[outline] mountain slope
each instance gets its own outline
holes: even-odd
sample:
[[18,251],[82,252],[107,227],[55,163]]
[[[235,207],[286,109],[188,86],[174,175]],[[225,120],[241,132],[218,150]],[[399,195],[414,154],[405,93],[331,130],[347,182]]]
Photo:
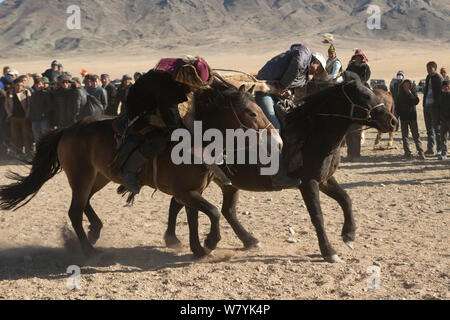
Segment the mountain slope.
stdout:
[[[379,38],[396,40],[435,39],[450,39],[450,0],[373,0],[167,0],[6,0],[0,6],[0,49],[1,55],[22,53],[42,55],[55,51],[92,52],[106,52],[111,50],[148,49],[168,49],[183,45],[196,46],[223,43],[231,45],[242,44],[248,41],[268,41],[289,35],[296,34],[299,38],[312,36],[326,32],[348,37],[361,38]],[[381,30],[369,30],[365,24],[369,15],[366,11],[369,5],[377,5],[382,9]],[[78,5],[81,9],[81,30],[69,30],[66,26],[66,21],[69,16],[66,11],[70,5]]]

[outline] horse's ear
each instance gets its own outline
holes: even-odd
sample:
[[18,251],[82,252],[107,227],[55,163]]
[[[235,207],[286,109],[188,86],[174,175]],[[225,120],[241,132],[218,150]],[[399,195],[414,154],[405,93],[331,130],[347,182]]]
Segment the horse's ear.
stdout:
[[242,85],[239,89],[239,93],[242,94],[244,94],[246,91],[245,85]]
[[253,95],[255,91],[256,85],[253,85],[248,91],[249,93]]

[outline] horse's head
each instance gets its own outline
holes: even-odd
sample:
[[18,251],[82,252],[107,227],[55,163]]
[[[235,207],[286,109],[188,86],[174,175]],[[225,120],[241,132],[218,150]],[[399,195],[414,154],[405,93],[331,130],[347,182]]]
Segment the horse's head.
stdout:
[[341,85],[342,94],[350,105],[350,112],[348,116],[353,122],[369,126],[377,129],[383,132],[391,132],[395,130],[398,122],[396,118],[378,98],[373,92],[356,79]]
[[278,145],[281,150],[282,146],[282,140],[278,132],[267,118],[260,107],[256,103],[252,94],[252,88],[248,92],[243,85],[238,89],[233,86],[228,87],[216,82],[210,88],[197,91],[195,98],[196,112],[196,119],[202,121],[204,130],[215,128],[221,131],[225,137],[227,129],[232,129],[236,130],[241,129],[245,131],[250,130],[254,131],[259,134],[263,129],[267,130],[268,142],[272,141]]

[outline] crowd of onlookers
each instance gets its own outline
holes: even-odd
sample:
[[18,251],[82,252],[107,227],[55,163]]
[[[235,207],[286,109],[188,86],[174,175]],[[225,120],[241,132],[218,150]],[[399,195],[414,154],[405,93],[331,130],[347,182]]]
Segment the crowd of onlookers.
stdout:
[[[0,80],[0,158],[5,158],[8,152],[13,155],[31,155],[33,142],[37,141],[50,130],[56,127],[61,128],[67,127],[84,118],[83,109],[88,102],[88,96],[95,97],[96,101],[101,104],[105,114],[114,116],[124,112],[126,98],[133,79],[130,75],[124,75],[119,85],[113,85],[109,74],[95,75],[83,70],[81,74],[82,78],[74,77],[64,71],[63,65],[57,61],[53,61],[50,68],[41,74],[33,74],[19,75],[19,72],[9,67],[3,67],[3,75]],[[144,74],[137,72],[134,75],[134,81]]]
[[406,78],[403,71],[399,71],[395,80],[391,82],[390,89],[395,101],[395,112],[400,121],[403,145],[405,153],[403,158],[410,159],[413,157],[408,142],[409,131],[411,131],[419,157],[425,160],[425,156],[433,156],[437,153],[438,159],[443,160],[447,159],[447,143],[449,135],[450,125],[450,81],[449,76],[445,67],[441,68],[439,73],[437,63],[431,60],[426,66],[428,74],[423,89],[423,111],[427,135],[427,146],[425,151],[423,150],[418,127],[416,107],[419,103],[416,87],[412,81]]
[[[61,128],[68,127],[84,117],[83,109],[92,96],[101,105],[105,114],[115,116],[125,112],[125,103],[131,84],[144,74],[137,71],[133,77],[124,74],[120,83],[113,83],[109,74],[95,75],[83,70],[80,78],[70,76],[59,61],[53,61],[50,68],[41,74],[20,75],[18,71],[7,67],[3,67],[3,75],[0,80],[0,158],[4,158],[8,152],[14,155],[31,155],[33,142],[38,141],[46,132],[56,127]],[[424,96],[423,101],[424,118],[427,132],[427,149],[423,150],[418,127],[416,106],[419,102],[415,83],[408,79],[403,71],[399,71],[396,78],[391,82],[390,89],[395,101],[395,112],[400,121],[403,145],[405,153],[404,158],[409,159],[413,158],[408,141],[409,131],[411,131],[419,156],[423,159],[427,156],[437,155],[440,160],[447,159],[447,144],[450,127],[450,82],[446,68],[441,68],[439,74],[436,62],[428,62],[427,67],[428,74],[423,91]],[[327,63],[327,73],[338,80],[342,74],[342,66],[337,58],[333,45],[329,52],[330,57]],[[370,77],[370,69],[367,64],[367,59],[363,53],[357,51],[355,56],[362,61],[354,65],[363,71],[365,85]],[[353,140],[347,137],[349,155],[355,152],[359,154],[360,144],[360,136],[355,136]],[[355,71],[351,63],[347,70]],[[359,148],[352,148],[356,144]]]

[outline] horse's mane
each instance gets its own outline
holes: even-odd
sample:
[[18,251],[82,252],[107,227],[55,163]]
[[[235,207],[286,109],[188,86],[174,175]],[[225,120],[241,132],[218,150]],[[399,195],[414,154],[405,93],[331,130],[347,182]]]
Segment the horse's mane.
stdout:
[[225,109],[229,110],[234,106],[238,112],[240,108],[244,107],[248,104],[249,100],[253,100],[252,94],[246,93],[242,93],[236,88],[227,86],[221,82],[214,80],[210,87],[208,88],[198,90],[195,94],[196,119],[201,120],[205,117],[211,114],[216,114],[223,111]]

